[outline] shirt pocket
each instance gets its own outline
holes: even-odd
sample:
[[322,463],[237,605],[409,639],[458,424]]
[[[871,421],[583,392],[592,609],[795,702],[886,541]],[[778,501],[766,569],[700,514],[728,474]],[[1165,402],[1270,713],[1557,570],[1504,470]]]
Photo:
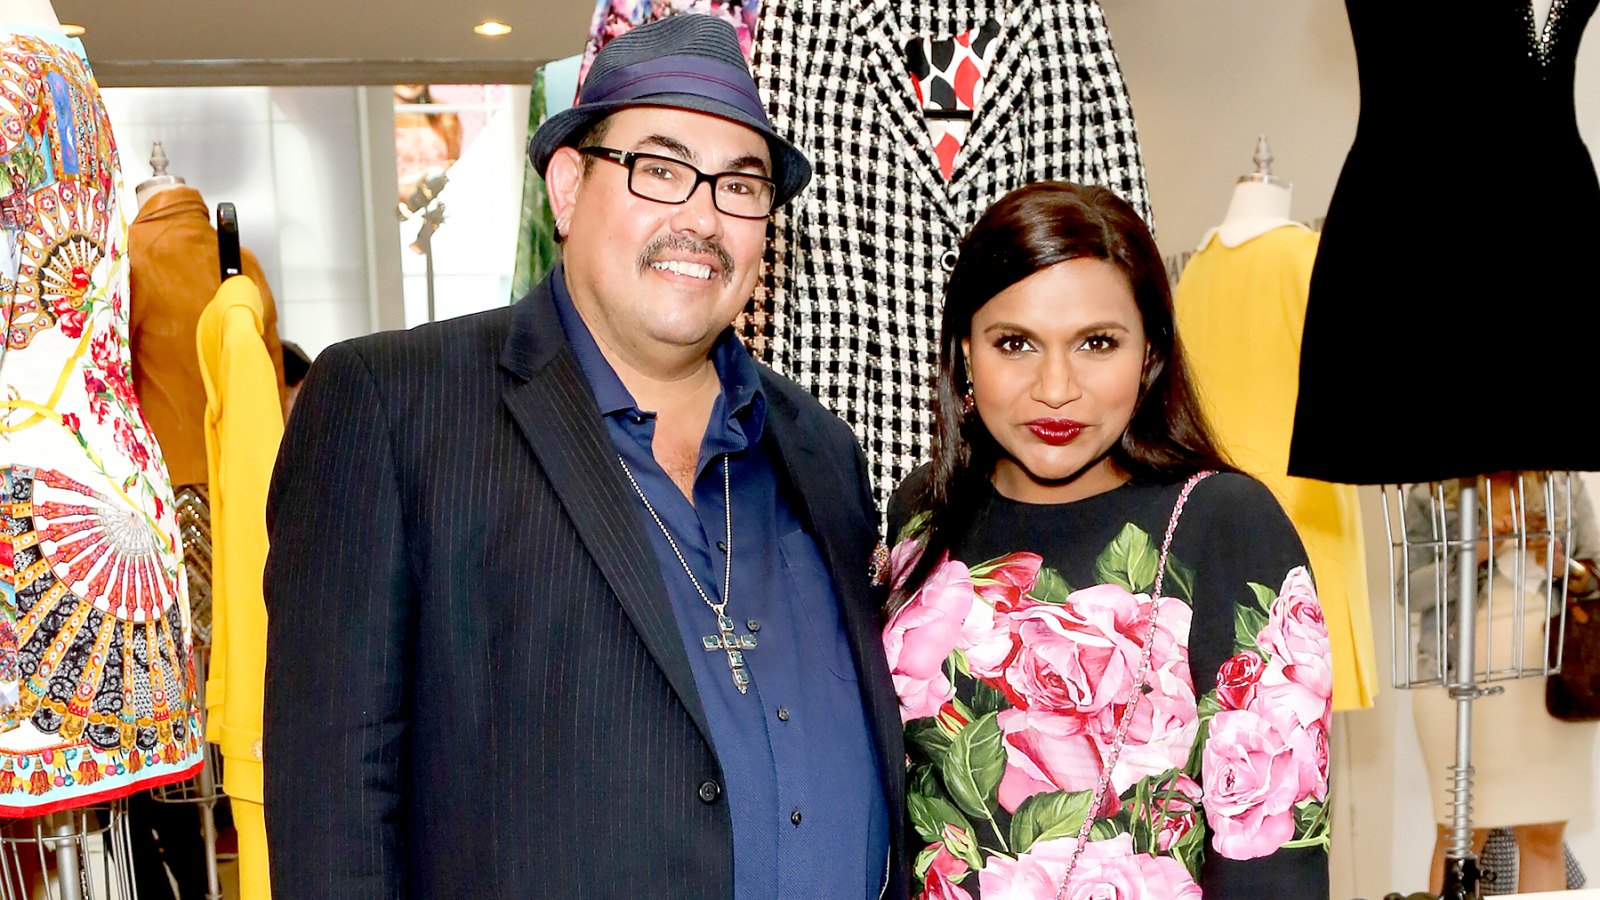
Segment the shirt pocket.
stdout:
[[855,666],[833,582],[814,540],[805,531],[794,531],[780,537],[780,548],[790,596],[794,598],[794,616],[801,660],[808,665],[820,660],[838,679],[854,683],[858,680]]

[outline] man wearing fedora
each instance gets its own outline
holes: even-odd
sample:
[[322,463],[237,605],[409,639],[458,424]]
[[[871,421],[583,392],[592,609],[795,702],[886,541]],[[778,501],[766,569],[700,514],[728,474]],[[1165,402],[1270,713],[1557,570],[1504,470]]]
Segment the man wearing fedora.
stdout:
[[730,328],[758,279],[769,215],[808,183],[809,161],[771,128],[730,26],[710,16],[683,15],[643,26],[610,42],[597,57],[574,108],[547,121],[529,143],[564,241],[563,263],[513,308],[331,346],[310,371],[285,434],[270,498],[269,638],[264,755],[273,892],[286,898],[493,897],[873,898],[905,896],[901,723],[879,639],[875,520],[862,455],[849,430],[795,385],[751,359]]

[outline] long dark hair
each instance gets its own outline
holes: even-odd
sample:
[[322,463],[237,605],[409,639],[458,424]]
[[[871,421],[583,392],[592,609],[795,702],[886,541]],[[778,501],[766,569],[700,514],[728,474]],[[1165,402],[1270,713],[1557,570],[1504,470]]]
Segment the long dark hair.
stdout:
[[1175,329],[1171,291],[1162,259],[1148,227],[1130,205],[1108,189],[1064,183],[1035,183],[1010,192],[987,211],[961,243],[958,262],[948,282],[942,324],[931,465],[910,508],[930,513],[926,548],[901,593],[890,602],[899,606],[915,590],[976,512],[1002,450],[977,415],[964,414],[961,400],[970,384],[961,345],[969,336],[974,315],[995,296],[1038,271],[1071,259],[1103,259],[1122,272],[1131,286],[1149,346],[1136,407],[1125,433],[1111,451],[1110,459],[1137,482],[1172,482],[1206,469],[1232,470],[1207,426]]

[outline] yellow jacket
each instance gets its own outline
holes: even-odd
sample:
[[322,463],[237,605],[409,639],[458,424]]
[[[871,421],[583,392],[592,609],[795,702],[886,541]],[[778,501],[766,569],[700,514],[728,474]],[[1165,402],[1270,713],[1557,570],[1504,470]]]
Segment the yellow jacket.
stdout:
[[225,281],[201,316],[196,334],[206,398],[205,434],[213,533],[213,636],[211,666],[207,685],[208,739],[219,744],[226,759],[224,790],[233,797],[261,804],[263,797],[261,747],[267,618],[262,586],[268,543],[265,516],[268,487],[283,429],[275,368],[264,339],[265,324],[261,294],[250,278],[238,275]]

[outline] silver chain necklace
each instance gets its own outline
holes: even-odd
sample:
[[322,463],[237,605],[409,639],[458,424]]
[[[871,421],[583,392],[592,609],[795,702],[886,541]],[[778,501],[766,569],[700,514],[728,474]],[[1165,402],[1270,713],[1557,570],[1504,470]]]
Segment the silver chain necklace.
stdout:
[[731,489],[728,458],[726,454],[721,457],[724,486],[725,516],[725,571],[721,602],[713,602],[694,574],[672,535],[640,486],[624,459],[619,455],[618,460],[631,485],[665,538],[700,598],[716,614],[718,633],[701,637],[702,647],[707,652],[725,651],[734,685],[742,695],[748,691],[750,676],[743,655],[745,651],[756,649],[757,641],[753,634],[736,635],[734,619],[726,615],[731,579],[732,544],[731,537]]

